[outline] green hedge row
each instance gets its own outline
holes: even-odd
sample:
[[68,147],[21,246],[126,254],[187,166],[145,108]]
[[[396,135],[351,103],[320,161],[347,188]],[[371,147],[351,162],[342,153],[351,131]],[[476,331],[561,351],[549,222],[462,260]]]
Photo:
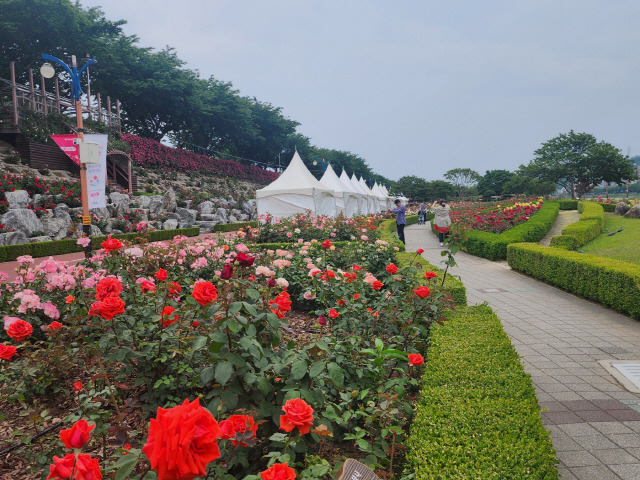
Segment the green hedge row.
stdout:
[[481,231],[471,231],[467,233],[467,239],[464,244],[466,251],[471,254],[492,260],[506,259],[507,255],[507,246],[512,243],[529,242],[537,242],[541,240],[552,227],[557,217],[559,209],[559,202],[551,201],[547,201],[542,206],[540,210],[527,221],[508,230],[500,234]]
[[214,232],[223,232],[236,231],[242,228],[250,227],[253,228],[258,228],[258,221],[246,221],[248,222],[243,222],[224,224],[218,224],[214,226]]
[[[83,251],[82,247],[78,245],[76,239],[53,240],[52,241],[0,246],[0,262],[15,261],[19,256],[26,255],[30,255],[35,258],[40,257],[59,255]],[[148,233],[148,237],[149,241],[159,241],[171,239],[178,235],[184,235],[190,237],[199,235],[199,227],[165,230],[155,230]],[[101,248],[100,244],[109,238],[106,236],[92,237],[92,246],[94,250]],[[139,236],[139,233],[125,233],[111,236],[122,240],[132,240]]]
[[[399,241],[398,237],[395,235],[397,231],[396,223],[395,219],[388,219],[383,221],[379,224],[378,228],[380,239],[386,241],[399,247],[401,251],[405,251],[405,247],[403,243]],[[406,221],[406,226],[412,225],[418,223],[419,220],[417,215],[411,215],[405,217]]]
[[560,248],[570,249],[565,247],[574,243],[572,250],[584,245],[598,236],[603,232],[604,226],[604,212],[601,204],[593,202],[578,202],[578,210],[581,214],[578,222],[569,225],[562,230],[562,236],[570,236],[575,238],[575,242],[568,240],[554,240],[552,237],[551,246],[557,246]]
[[[432,281],[439,285],[444,271],[440,268],[435,266],[422,257],[415,253],[407,252],[397,252],[396,257],[399,264],[405,264],[413,262],[418,269],[418,276],[423,277],[425,271],[433,271],[438,273],[438,277]],[[467,306],[466,289],[462,282],[448,273],[445,279],[444,288],[452,295],[454,303],[458,306]]]
[[605,212],[609,213],[613,213],[614,212],[617,205],[616,203],[599,203],[599,205],[601,205],[604,211]]
[[560,200],[558,201],[559,205],[559,209],[562,210],[577,210],[578,206],[578,201],[576,200]]
[[557,248],[525,243],[510,245],[508,249],[508,263],[512,268],[582,297],[599,303],[629,315],[634,318],[640,318],[640,265],[620,261],[608,258],[568,251]]
[[580,221],[584,221],[595,220],[604,228],[605,223],[604,216],[604,211],[602,205],[598,203],[592,202],[579,202],[578,211],[581,212]]
[[405,444],[407,448],[405,471],[408,478],[411,473],[414,479],[537,479],[554,480],[558,478],[555,455],[551,440],[541,421],[540,409],[529,375],[525,373],[518,356],[502,327],[500,321],[486,304],[460,311],[442,326],[433,327],[425,373],[422,378],[422,389],[409,437]]
[[552,237],[550,243],[551,247],[561,248],[567,250],[576,250],[578,245],[576,237],[572,235],[557,235]]

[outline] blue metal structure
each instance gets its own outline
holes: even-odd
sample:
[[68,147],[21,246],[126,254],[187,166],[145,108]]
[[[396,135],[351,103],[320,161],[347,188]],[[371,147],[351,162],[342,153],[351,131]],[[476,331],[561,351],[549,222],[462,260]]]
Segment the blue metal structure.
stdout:
[[95,59],[90,59],[78,70],[77,66],[70,67],[63,61],[57,58],[47,54],[42,54],[41,56],[44,60],[55,62],[64,68],[71,78],[72,87],[71,100],[80,101],[81,97],[84,93],[81,88],[80,83],[80,78],[84,70],[89,66],[97,62]]

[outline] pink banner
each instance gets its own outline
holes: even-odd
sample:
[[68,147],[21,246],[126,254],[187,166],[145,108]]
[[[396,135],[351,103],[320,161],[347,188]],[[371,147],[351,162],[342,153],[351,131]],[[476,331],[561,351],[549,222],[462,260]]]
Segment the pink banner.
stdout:
[[78,145],[74,144],[74,140],[77,138],[77,134],[67,134],[65,135],[51,135],[51,137],[61,149],[64,153],[68,155],[77,165],[80,165],[79,154],[79,149]]

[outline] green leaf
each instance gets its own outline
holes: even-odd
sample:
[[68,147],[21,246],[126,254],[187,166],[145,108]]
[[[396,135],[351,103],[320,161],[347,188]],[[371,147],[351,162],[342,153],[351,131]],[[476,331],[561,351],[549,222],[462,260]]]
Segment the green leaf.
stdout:
[[202,381],[204,385],[208,385],[214,377],[214,373],[215,369],[213,366],[208,366],[210,367],[206,367],[201,371],[200,375],[201,381]]
[[381,352],[382,351],[384,346],[382,340],[378,338],[376,338],[375,341],[375,346],[377,350]]
[[312,364],[310,370],[309,369],[309,374],[311,378],[315,378],[323,372],[325,367],[325,362],[321,361],[319,361]]
[[308,364],[303,358],[294,362],[291,367],[291,375],[295,380],[299,380],[303,378],[307,372]]
[[233,373],[233,365],[228,362],[221,362],[216,365],[215,370],[215,377],[216,381],[222,385],[227,383],[231,377]]
[[194,352],[203,348],[206,346],[208,340],[208,336],[199,336],[194,339],[190,357],[192,357]]
[[245,309],[245,311],[254,317],[255,317],[259,314],[258,313],[256,309],[253,305],[246,302],[243,302],[243,305]]
[[126,480],[131,473],[134,469],[138,462],[139,458],[138,456],[131,454],[127,454],[129,455],[124,455],[116,462],[115,467],[118,470],[115,476],[115,480]]
[[247,296],[253,299],[257,299],[260,298],[260,294],[259,293],[256,289],[250,288],[251,289],[247,289],[246,292]]
[[328,370],[329,376],[334,384],[338,390],[344,386],[344,373],[342,368],[336,363],[333,362],[328,364]]
[[232,316],[233,315],[237,313],[241,310],[243,306],[242,302],[234,302],[230,304],[229,312]]
[[234,333],[238,333],[242,328],[242,325],[233,318],[228,318],[226,322],[227,325],[230,331]]

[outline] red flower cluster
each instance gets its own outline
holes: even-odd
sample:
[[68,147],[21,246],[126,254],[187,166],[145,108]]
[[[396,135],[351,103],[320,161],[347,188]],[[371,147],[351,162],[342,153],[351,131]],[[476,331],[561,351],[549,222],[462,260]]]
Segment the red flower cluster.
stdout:
[[300,398],[287,400],[282,408],[285,414],[280,416],[280,428],[286,432],[290,432],[295,428],[297,428],[300,434],[303,435],[307,434],[313,423],[313,408]]
[[46,480],[64,480],[68,479],[79,480],[100,480],[102,476],[99,465],[99,461],[90,457],[90,455],[79,453],[82,448],[87,444],[90,439],[90,432],[95,428],[95,424],[90,426],[85,419],[81,419],[74,424],[70,429],[60,431],[60,439],[68,449],[74,449],[76,453],[70,453],[61,458],[56,456],[53,457],[53,463],[50,467],[49,475]]
[[217,290],[215,286],[211,282],[205,281],[199,281],[195,283],[192,294],[193,298],[201,305],[206,305],[218,298]]
[[238,445],[246,447],[250,446],[246,442],[252,439],[256,436],[258,426],[256,425],[252,416],[248,415],[232,415],[226,420],[222,421],[219,425],[223,439],[231,439],[233,445],[237,446]]
[[408,354],[409,364],[411,366],[419,366],[424,364],[424,359],[422,355],[420,354]]
[[121,282],[114,276],[102,278],[97,284],[95,297],[97,301],[92,304],[88,314],[93,315],[98,315],[107,320],[111,320],[118,314],[124,313],[125,309],[125,303],[119,296],[123,289]]
[[110,237],[105,241],[101,243],[101,245],[107,253],[122,248],[124,245],[120,240],[113,238]]
[[178,314],[171,315],[176,311],[174,307],[169,306],[165,306],[162,312],[161,319],[161,323],[163,328],[167,327],[172,324],[177,322],[179,318]]
[[13,356],[17,354],[17,347],[8,345],[5,345],[0,343],[0,359],[7,360],[5,361],[9,361],[11,360]]
[[294,480],[296,476],[295,470],[289,467],[287,463],[276,463],[266,470],[260,473],[262,480]]
[[420,286],[418,289],[414,289],[413,291],[418,297],[422,298],[426,298],[430,294],[430,290],[428,287],[424,286]]
[[255,260],[255,257],[248,256],[243,252],[241,252],[236,255],[235,259],[240,265],[244,267],[248,267],[252,266]]
[[398,267],[394,264],[392,263],[386,266],[386,271],[391,274],[393,275],[397,273],[398,269]]
[[285,313],[291,310],[291,306],[290,295],[284,289],[275,299],[268,302],[271,308],[271,312],[277,315],[279,319],[283,319],[285,317]]
[[7,331],[8,336],[18,342],[23,341],[31,335],[33,331],[31,324],[23,320],[19,319],[11,323]]

